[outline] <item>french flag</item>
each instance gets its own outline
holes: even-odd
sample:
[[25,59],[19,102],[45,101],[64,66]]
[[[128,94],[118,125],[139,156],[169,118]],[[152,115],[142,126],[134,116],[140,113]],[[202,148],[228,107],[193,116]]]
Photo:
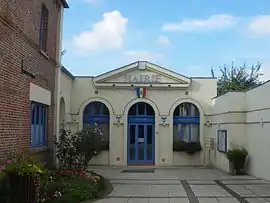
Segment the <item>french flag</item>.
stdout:
[[146,88],[138,88],[136,89],[137,97],[142,98],[146,96]]

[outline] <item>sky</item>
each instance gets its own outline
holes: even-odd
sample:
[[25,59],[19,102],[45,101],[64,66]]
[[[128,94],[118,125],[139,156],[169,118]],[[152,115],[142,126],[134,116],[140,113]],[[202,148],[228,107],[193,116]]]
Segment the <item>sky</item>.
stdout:
[[87,75],[94,76],[120,67],[139,60],[151,62],[189,77],[205,76],[211,76],[211,66],[218,76],[220,66],[229,66],[233,63],[237,66],[245,63],[249,66],[262,62],[262,80],[270,79],[270,0],[170,0],[166,1],[156,0],[68,0],[70,8],[65,10],[63,30],[63,50],[66,51],[62,59],[63,65],[74,75]]

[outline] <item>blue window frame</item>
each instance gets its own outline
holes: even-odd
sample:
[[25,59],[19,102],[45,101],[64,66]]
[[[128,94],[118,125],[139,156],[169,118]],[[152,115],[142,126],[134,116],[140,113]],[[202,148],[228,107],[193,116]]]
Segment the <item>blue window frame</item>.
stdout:
[[195,142],[199,142],[200,130],[200,115],[198,110],[196,106],[190,103],[185,102],[177,106],[174,112],[173,121],[173,136],[175,141]]
[[31,133],[30,144],[32,148],[47,146],[47,106],[39,103],[33,102],[31,104]]
[[109,111],[106,105],[101,102],[96,101],[90,103],[85,107],[83,115],[83,127],[84,129],[88,127],[86,126],[92,126],[95,124],[97,124],[99,129],[102,133],[103,140],[105,141],[109,141],[109,122],[110,120]]
[[43,3],[41,11],[40,28],[39,48],[44,51],[46,52],[47,51],[47,47],[48,31],[48,24],[49,16],[49,12],[45,5]]

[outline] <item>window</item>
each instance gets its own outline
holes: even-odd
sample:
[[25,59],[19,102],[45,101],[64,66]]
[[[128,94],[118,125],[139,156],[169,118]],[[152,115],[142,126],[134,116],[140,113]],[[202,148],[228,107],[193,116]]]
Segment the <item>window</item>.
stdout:
[[173,137],[174,141],[195,142],[200,142],[200,116],[198,108],[194,105],[195,104],[185,102],[177,106],[174,111],[173,124]]
[[46,146],[47,144],[47,135],[46,137],[47,131],[47,106],[34,102],[32,102],[31,107],[31,136],[30,143],[32,148],[41,147]]
[[218,130],[217,133],[217,139],[218,151],[221,152],[226,153],[227,151],[227,130]]
[[109,141],[109,118],[110,120],[109,110],[106,105],[101,102],[99,102],[95,101],[90,103],[85,107],[83,115],[83,125],[84,129],[88,127],[90,127],[96,124],[98,125],[98,129],[102,132],[102,137],[103,141]]
[[42,5],[41,15],[40,28],[40,39],[39,43],[40,49],[46,52],[47,51],[47,47],[48,31],[48,24],[49,12],[47,8],[46,9],[45,5]]

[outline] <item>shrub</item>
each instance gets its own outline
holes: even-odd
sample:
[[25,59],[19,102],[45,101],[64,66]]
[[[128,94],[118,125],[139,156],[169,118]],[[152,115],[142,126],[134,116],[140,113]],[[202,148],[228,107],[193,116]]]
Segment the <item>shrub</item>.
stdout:
[[228,150],[227,154],[227,158],[228,158],[231,164],[233,171],[233,173],[240,174],[246,173],[245,172],[245,167],[246,157],[248,156],[248,152],[243,148],[233,148],[232,150]]
[[79,169],[83,171],[86,170],[89,162],[93,157],[98,155],[103,149],[107,147],[102,140],[102,134],[96,124],[95,126],[89,127],[84,130],[80,131],[73,135],[70,130],[61,129],[60,132],[59,140],[55,141],[56,151],[56,156],[59,161],[59,165],[60,169]]

